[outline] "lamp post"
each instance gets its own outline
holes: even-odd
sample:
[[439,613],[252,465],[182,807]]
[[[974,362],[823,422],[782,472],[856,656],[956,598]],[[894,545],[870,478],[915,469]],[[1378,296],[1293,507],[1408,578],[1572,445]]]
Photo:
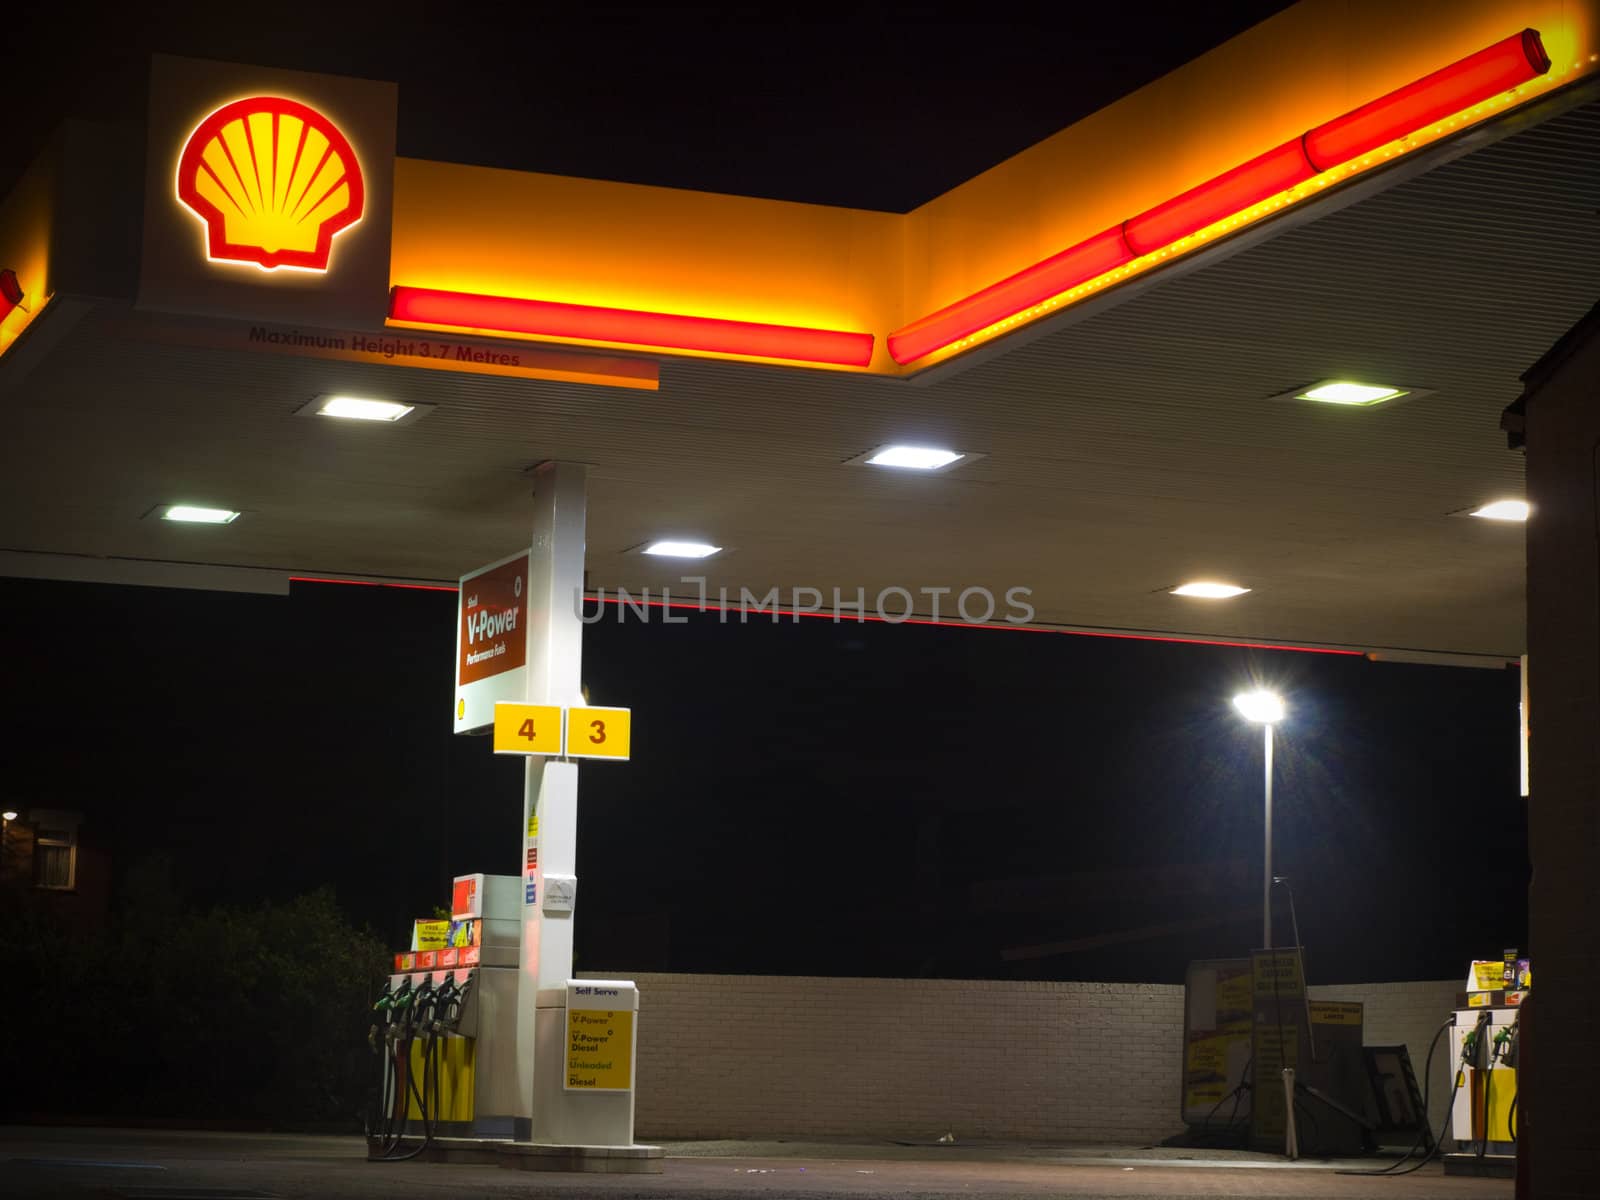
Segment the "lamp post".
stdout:
[[1272,798],[1274,725],[1285,717],[1286,707],[1281,697],[1266,689],[1237,694],[1233,700],[1234,707],[1245,719],[1264,726],[1264,859],[1262,893],[1263,899],[1263,949],[1272,949],[1271,890],[1273,885],[1272,864]]
[[18,819],[18,811],[8,809],[0,813],[0,878],[4,877],[7,869],[8,839],[9,825]]

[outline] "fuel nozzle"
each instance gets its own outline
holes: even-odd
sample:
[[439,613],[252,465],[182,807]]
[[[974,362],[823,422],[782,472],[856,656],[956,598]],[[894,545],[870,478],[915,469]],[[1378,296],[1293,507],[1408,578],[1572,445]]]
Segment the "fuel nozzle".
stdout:
[[1491,1014],[1485,1009],[1477,1018],[1473,1029],[1464,1036],[1462,1045],[1461,1064],[1462,1069],[1472,1067],[1483,1068],[1489,1065],[1489,1037],[1491,1025]]
[[413,991],[410,1024],[416,1029],[425,1029],[432,1016],[434,989],[430,979],[424,977]]
[[1496,1059],[1505,1067],[1517,1069],[1519,1061],[1519,1032],[1520,1012],[1495,1035],[1491,1060],[1491,1066]]
[[452,976],[446,976],[434,990],[432,1001],[432,1018],[429,1029],[436,1034],[446,1031],[453,1027],[459,1015],[458,1000],[458,991]]
[[411,981],[408,977],[390,994],[388,1010],[388,1022],[385,1030],[387,1039],[391,1041],[397,1040],[407,1023],[413,999],[413,990]]
[[372,1009],[372,1023],[369,1028],[367,1040],[370,1048],[376,1050],[380,1032],[387,1023],[391,1001],[391,981],[385,979]]

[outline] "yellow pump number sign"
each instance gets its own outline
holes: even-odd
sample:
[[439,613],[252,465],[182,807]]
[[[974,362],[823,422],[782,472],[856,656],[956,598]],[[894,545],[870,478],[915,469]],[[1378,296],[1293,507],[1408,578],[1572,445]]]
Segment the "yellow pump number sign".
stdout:
[[621,760],[629,760],[631,748],[631,710],[623,707],[575,707],[568,710],[567,723],[566,756],[570,758],[601,758]]
[[510,702],[497,702],[494,709],[493,750],[494,754],[540,755],[559,755],[562,751],[562,709],[558,706],[533,705]]

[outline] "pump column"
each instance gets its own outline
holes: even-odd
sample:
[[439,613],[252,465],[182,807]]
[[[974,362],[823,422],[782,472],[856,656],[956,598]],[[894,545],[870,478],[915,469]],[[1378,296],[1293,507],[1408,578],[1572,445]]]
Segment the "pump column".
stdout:
[[[517,1080],[520,1105],[515,1131],[516,1141],[534,1141],[537,1126],[549,1127],[551,1115],[534,1099],[537,1092],[549,1097],[538,1078],[548,1071],[560,1076],[562,1060],[540,1062],[536,1052],[536,1015],[540,990],[563,988],[572,970],[572,910],[545,912],[546,876],[575,877],[577,810],[577,764],[537,755],[526,760],[522,856],[524,895],[517,1009]],[[528,591],[528,703],[559,706],[581,705],[581,643],[583,627],[578,608],[582,597],[586,517],[586,467],[580,464],[546,463],[537,468],[533,498],[532,549]]]

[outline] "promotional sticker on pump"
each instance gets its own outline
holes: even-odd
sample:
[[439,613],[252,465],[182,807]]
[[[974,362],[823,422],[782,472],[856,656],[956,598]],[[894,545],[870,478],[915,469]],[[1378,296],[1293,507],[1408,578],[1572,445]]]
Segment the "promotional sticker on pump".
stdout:
[[452,890],[452,920],[459,922],[468,921],[482,916],[482,896],[484,884],[484,875],[477,873],[454,878]]
[[413,941],[412,950],[424,951],[441,949],[447,944],[450,922],[446,919],[419,919],[414,922]]

